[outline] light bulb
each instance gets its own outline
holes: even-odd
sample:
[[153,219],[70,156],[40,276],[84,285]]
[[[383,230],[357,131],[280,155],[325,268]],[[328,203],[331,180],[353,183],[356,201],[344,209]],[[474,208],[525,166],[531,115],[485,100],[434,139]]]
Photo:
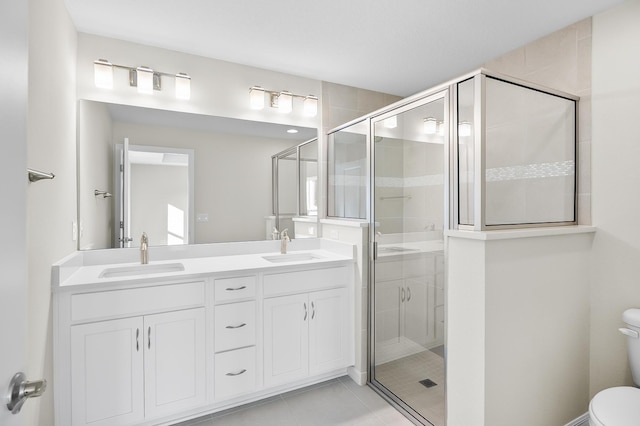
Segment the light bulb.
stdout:
[[191,91],[190,88],[191,77],[184,73],[177,73],[175,80],[175,95],[177,99],[189,100]]
[[265,104],[264,99],[265,89],[258,86],[254,86],[249,89],[250,97],[250,108],[253,109],[259,110],[263,109]]
[[154,74],[153,70],[145,66],[141,66],[136,69],[137,73],[137,85],[138,93],[145,94],[153,94],[153,84]]
[[314,96],[310,95],[304,98],[303,105],[304,115],[311,117],[315,117],[317,114],[318,104],[318,100],[319,99]]
[[465,122],[460,122],[458,126],[458,133],[460,137],[467,137],[471,136],[471,126],[470,122],[464,121]]
[[111,63],[105,59],[99,59],[94,62],[94,82],[96,87],[100,88],[109,89],[113,89],[113,67]]
[[284,91],[279,94],[278,99],[278,110],[283,113],[287,113],[291,112],[292,108],[292,93],[285,91]]
[[431,135],[436,134],[437,130],[437,123],[436,119],[432,117],[429,117],[424,119],[423,125],[424,129],[424,133],[427,134]]
[[392,129],[397,127],[397,116],[393,116],[388,118],[383,121],[383,124],[385,128]]

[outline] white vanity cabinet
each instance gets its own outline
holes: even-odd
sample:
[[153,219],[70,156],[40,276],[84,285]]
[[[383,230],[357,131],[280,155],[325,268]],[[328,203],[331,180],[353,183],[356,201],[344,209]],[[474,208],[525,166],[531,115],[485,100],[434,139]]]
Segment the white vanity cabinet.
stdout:
[[353,268],[352,246],[345,246],[342,255],[317,249],[305,259],[280,257],[272,252],[180,259],[181,270],[169,269],[160,261],[154,265],[106,264],[88,260],[85,266],[78,266],[86,254],[81,252],[58,264],[53,296],[55,397],[55,426],[148,426],[173,423],[208,414],[343,375],[354,362]]
[[352,324],[348,315],[348,296],[346,287],[349,279],[349,269],[345,267],[264,275],[264,324],[264,385],[268,387],[347,367],[349,360],[349,331]]
[[258,363],[256,350],[257,334],[257,317],[256,288],[258,279],[257,274],[239,277],[219,278],[214,280],[215,307],[214,320],[214,397],[216,401],[220,401],[243,394],[249,394],[257,388],[257,371]]
[[69,342],[69,360],[71,419],[69,425],[133,425],[202,405],[206,402],[206,380],[204,282],[189,282],[106,291],[65,295],[65,299],[70,305],[70,327],[65,335]]

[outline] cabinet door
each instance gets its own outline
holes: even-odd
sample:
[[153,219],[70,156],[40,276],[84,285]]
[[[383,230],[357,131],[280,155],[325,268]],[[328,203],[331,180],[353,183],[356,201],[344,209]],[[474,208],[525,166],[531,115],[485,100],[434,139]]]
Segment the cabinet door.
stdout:
[[310,374],[316,374],[346,367],[348,358],[348,328],[350,323],[347,317],[347,293],[345,288],[316,292],[309,294],[310,308],[309,333],[309,366]]
[[144,316],[145,384],[145,407],[146,417],[150,418],[174,413],[206,402],[205,341],[205,308],[199,308],[153,315]]
[[71,327],[71,383],[72,425],[83,425],[108,426],[127,425],[140,422],[144,419],[143,374],[143,321],[141,317],[130,318],[79,325]]
[[426,277],[407,279],[405,283],[404,322],[404,336],[413,342],[422,346],[426,346],[429,341],[429,318],[433,318],[433,303],[429,303],[429,290],[433,288],[433,280]]
[[307,294],[294,295],[264,299],[264,381],[266,387],[308,376],[308,321],[310,317],[309,303]]
[[404,284],[403,280],[395,280],[391,281],[375,282],[375,331],[376,345],[381,345],[390,346],[398,343],[402,334],[401,311],[405,296],[403,298]]

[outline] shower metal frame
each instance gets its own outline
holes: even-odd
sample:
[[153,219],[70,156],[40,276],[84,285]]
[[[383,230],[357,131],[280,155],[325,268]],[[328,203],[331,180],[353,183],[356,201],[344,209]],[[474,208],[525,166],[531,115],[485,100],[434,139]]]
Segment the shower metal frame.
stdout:
[[[432,424],[412,408],[384,387],[372,381],[375,371],[375,356],[373,348],[375,334],[375,295],[373,289],[375,281],[374,260],[376,253],[375,233],[373,213],[375,205],[373,194],[374,153],[372,147],[372,138],[374,122],[413,108],[436,98],[440,93],[445,101],[445,113],[448,113],[448,133],[445,131],[445,147],[444,220],[444,230],[456,230],[483,231],[539,227],[571,226],[578,224],[578,217],[579,135],[580,98],[575,95],[481,68],[416,94],[330,130],[327,134],[331,134],[347,128],[362,121],[367,121],[368,127],[366,138],[367,174],[368,178],[366,220],[369,224],[368,263],[368,282],[367,384],[416,424]],[[505,225],[485,225],[486,157],[486,123],[485,119],[486,91],[486,81],[488,77],[519,86],[575,102],[574,143],[574,194],[573,198],[574,220],[562,222],[511,224]],[[458,84],[469,79],[474,79],[474,148],[473,225],[460,225],[459,220],[458,109]],[[445,351],[444,362],[446,379],[447,373],[447,330],[448,320],[447,297],[445,291],[444,328]],[[445,422],[447,400],[445,396]],[[446,265],[445,267],[445,284],[447,280]],[[448,261],[445,254],[445,266]]]

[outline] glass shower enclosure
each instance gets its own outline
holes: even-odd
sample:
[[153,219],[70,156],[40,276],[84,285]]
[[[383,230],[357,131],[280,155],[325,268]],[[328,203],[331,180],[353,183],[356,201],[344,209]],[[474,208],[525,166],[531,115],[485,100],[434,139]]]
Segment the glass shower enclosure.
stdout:
[[447,292],[445,235],[450,230],[483,232],[501,229],[572,225],[577,224],[577,125],[578,97],[481,69],[354,120],[328,134],[328,217],[366,220],[369,227],[368,284],[368,384],[416,423],[439,426],[446,425]]

